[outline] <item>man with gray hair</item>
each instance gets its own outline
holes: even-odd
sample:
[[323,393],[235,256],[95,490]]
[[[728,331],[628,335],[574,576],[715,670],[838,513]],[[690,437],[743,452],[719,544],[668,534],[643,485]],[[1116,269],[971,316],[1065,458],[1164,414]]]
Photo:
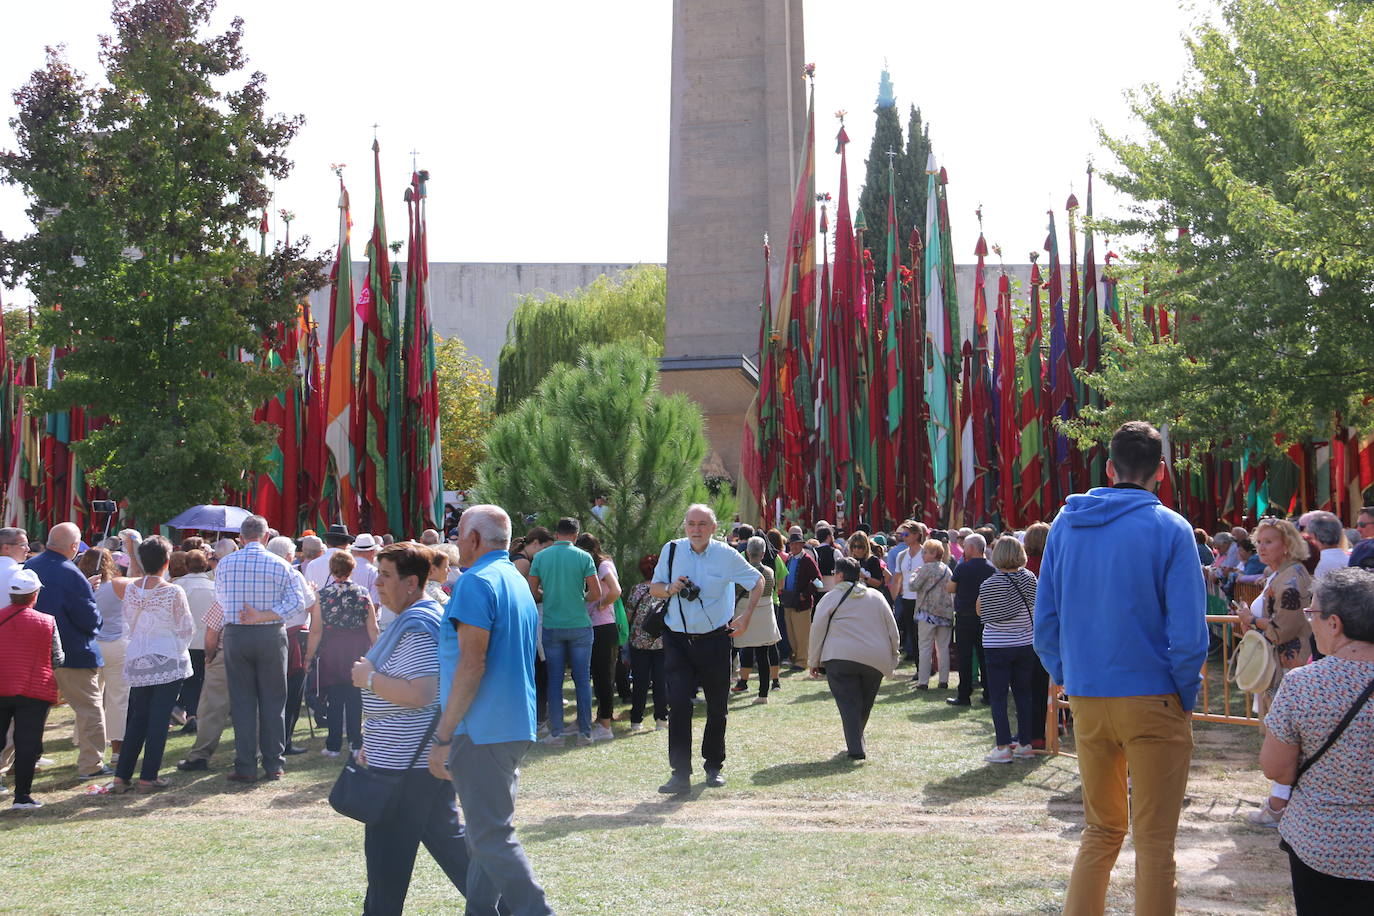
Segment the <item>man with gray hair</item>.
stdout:
[[259,750],[267,780],[280,779],[284,768],[287,643],[285,623],[313,602],[301,579],[285,559],[267,550],[268,524],[262,516],[251,515],[242,522],[240,533],[244,547],[222,559],[216,571],[215,588],[217,601],[223,613],[223,648],[236,748],[235,769],[227,777],[231,782],[248,783],[255,781]]
[[982,583],[997,571],[986,558],[986,538],[979,533],[968,533],[962,540],[963,558],[953,572],[952,580],[946,586],[947,591],[955,595],[955,643],[958,648],[958,669],[959,677],[957,695],[946,699],[947,704],[954,706],[970,706],[972,702],[973,680],[972,667],[975,653],[978,658],[983,704],[988,704],[985,660],[982,640],[983,624],[976,611],[977,600]]
[[451,779],[463,810],[470,856],[466,889],[467,913],[497,913],[498,900],[516,914],[540,915],[553,913],[512,826],[520,763],[536,735],[534,667],[538,613],[528,584],[509,558],[511,522],[505,511],[495,505],[476,505],[464,512],[458,528],[461,563],[469,569],[456,582],[439,634],[439,687],[442,710],[429,756],[429,771],[438,779]]
[[[663,636],[665,673],[669,694],[669,762],[673,774],[658,792],[678,796],[690,792],[693,703],[692,696],[699,685],[705,696],[707,716],[701,748],[708,787],[724,786],[725,737],[730,684],[732,637],[746,632],[763,592],[764,578],[739,552],[713,537],[718,527],[713,509],[698,503],[688,507],[683,521],[687,536],[664,545],[649,588],[653,598],[670,601]],[[750,590],[745,613],[735,617],[735,584]]]
[[317,535],[308,535],[301,538],[297,568],[303,573],[309,563],[323,554],[325,550],[323,542]]
[[1316,541],[1320,548],[1320,555],[1313,575],[1315,579],[1319,579],[1330,570],[1347,566],[1349,562],[1349,551],[1341,546],[1345,533],[1340,519],[1329,511],[1317,511],[1309,514],[1306,530]]

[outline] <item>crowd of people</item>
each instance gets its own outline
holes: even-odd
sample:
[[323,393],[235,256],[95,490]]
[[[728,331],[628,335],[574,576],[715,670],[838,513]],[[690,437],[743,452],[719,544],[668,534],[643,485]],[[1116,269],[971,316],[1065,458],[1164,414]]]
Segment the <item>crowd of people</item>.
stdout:
[[[302,706],[327,730],[321,754],[399,776],[385,819],[366,826],[367,913],[400,912],[417,848],[423,843],[476,912],[551,913],[511,825],[519,763],[531,743],[583,746],[651,729],[668,731],[668,796],[692,790],[694,707],[705,713],[699,753],[706,788],[724,786],[730,696],[765,705],[784,686],[783,671],[825,679],[836,705],[845,758],[867,760],[866,727],[881,685],[906,661],[912,691],[946,690],[949,706],[989,705],[995,736],[984,760],[998,766],[1034,757],[1072,718],[1087,820],[1064,911],[1101,914],[1113,865],[1128,830],[1136,847],[1136,912],[1172,913],[1176,897],[1174,846],[1192,750],[1191,723],[1205,657],[1224,629],[1207,625],[1209,600],[1272,645],[1276,673],[1255,699],[1266,728],[1260,766],[1274,784],[1251,822],[1279,828],[1300,913],[1374,912],[1374,706],[1363,706],[1374,686],[1374,528],[1374,507],[1361,512],[1354,538],[1326,511],[1207,535],[1158,501],[1161,437],[1149,424],[1127,423],[1111,441],[1108,486],[1070,497],[1052,526],[937,530],[910,519],[888,534],[819,521],[812,530],[721,526],[709,506],[688,507],[681,536],[639,560],[629,587],[595,535],[609,506],[598,497],[589,532],[573,517],[512,540],[509,517],[497,507],[475,506],[415,543],[333,527],[293,542],[250,516],[234,539],[170,541],[130,531],[86,549],[75,525],[56,525],[44,545],[30,545],[22,529],[0,531],[0,720],[12,760],[13,808],[40,808],[31,791],[48,710],[61,696],[73,709],[78,774],[111,795],[167,789],[162,757],[170,728],[195,733],[195,745],[177,769],[206,771],[228,725],[236,736],[230,784],[279,779],[296,743]],[[1051,683],[1068,698],[1068,715],[1050,704]]]

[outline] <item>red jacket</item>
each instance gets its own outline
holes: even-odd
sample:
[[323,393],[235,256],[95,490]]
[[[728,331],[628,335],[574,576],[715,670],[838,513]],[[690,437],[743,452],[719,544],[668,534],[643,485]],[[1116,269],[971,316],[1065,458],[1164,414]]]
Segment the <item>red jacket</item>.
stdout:
[[0,610],[0,696],[23,696],[56,704],[59,694],[52,667],[54,618],[28,607],[10,605]]

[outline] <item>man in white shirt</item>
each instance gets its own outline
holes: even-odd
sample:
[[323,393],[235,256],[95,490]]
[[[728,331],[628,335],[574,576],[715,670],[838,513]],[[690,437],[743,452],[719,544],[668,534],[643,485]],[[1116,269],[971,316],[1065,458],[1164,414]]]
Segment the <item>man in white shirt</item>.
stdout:
[[1328,570],[1348,566],[1350,552],[1340,546],[1344,533],[1343,527],[1340,521],[1333,513],[1324,511],[1311,512],[1306,529],[1321,546],[1321,554],[1314,572],[1314,578],[1320,579]]
[[368,590],[374,606],[380,606],[380,597],[376,587],[377,568],[376,559],[380,546],[378,539],[366,532],[357,536],[350,550],[357,562],[350,580]]
[[306,564],[302,570],[306,578],[317,590],[329,583],[329,558],[340,549],[346,549],[355,540],[343,524],[330,525],[324,535],[324,541],[328,548],[319,556]]

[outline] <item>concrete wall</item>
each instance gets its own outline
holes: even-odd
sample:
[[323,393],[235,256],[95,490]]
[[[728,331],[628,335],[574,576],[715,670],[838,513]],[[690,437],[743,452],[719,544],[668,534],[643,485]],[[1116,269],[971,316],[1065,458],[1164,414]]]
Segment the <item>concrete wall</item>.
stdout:
[[[430,264],[430,291],[435,329],[441,337],[457,336],[463,339],[470,352],[478,356],[496,378],[500,351],[505,341],[506,330],[520,297],[529,294],[547,293],[566,294],[590,284],[603,274],[613,276],[636,265],[621,263],[588,264],[582,263],[475,263],[450,262]],[[329,291],[327,287],[311,295],[311,307],[318,320],[327,325]],[[367,270],[366,261],[354,265],[355,297],[362,288]]]

